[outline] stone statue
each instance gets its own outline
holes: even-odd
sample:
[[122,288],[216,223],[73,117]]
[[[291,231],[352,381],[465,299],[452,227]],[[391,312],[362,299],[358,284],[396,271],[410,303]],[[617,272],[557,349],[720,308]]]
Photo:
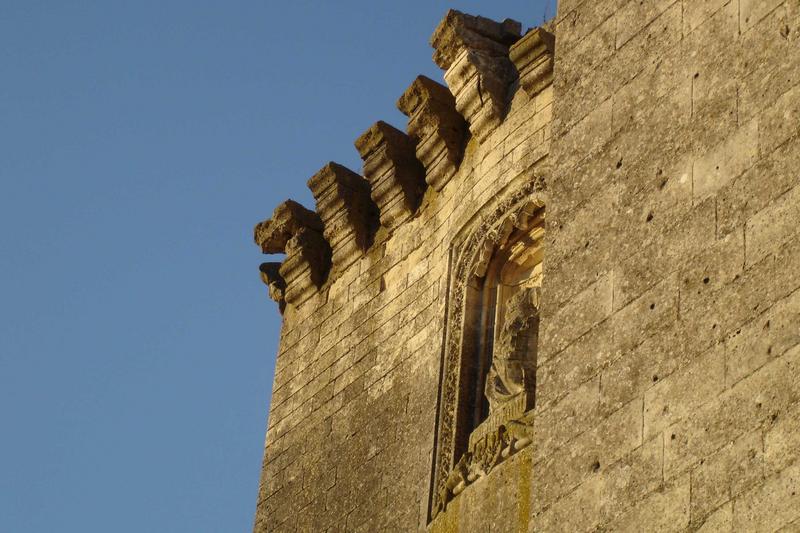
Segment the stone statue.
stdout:
[[531,355],[530,351],[531,339],[537,337],[539,316],[538,310],[540,289],[536,287],[526,287],[517,292],[505,302],[505,319],[497,338],[492,357],[491,366],[487,375],[484,391],[490,405],[490,413],[496,411],[505,404],[527,390],[527,381],[531,378],[525,375],[529,371]]

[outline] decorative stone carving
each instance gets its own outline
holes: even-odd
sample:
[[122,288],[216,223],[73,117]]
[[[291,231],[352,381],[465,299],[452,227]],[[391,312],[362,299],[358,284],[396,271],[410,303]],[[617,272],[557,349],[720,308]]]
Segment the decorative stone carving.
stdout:
[[520,39],[521,26],[519,22],[507,19],[502,24],[486,18],[468,15],[451,9],[439,25],[430,41],[435,50],[433,58],[437,65],[445,71],[445,80],[455,97],[457,110],[470,123],[470,131],[482,142],[503,120],[507,111],[509,85],[517,78],[517,71],[508,57],[510,46]]
[[533,428],[521,422],[513,422],[507,427],[503,425],[497,426],[493,432],[486,435],[468,451],[464,453],[448,475],[446,480],[439,489],[432,514],[433,518],[440,512],[444,510],[449,502],[469,485],[488,474],[497,466],[516,452],[520,451],[531,443],[530,433]]
[[323,283],[330,267],[331,255],[330,247],[321,234],[322,223],[318,215],[292,200],[287,200],[276,208],[271,219],[259,223],[254,230],[255,240],[265,254],[278,253],[286,253],[286,258],[279,268],[278,273],[285,283],[283,299],[293,305],[299,305],[314,293]]
[[510,58],[518,71],[520,84],[531,98],[552,84],[555,47],[555,36],[541,28],[534,28],[515,44],[510,47]]
[[338,272],[345,269],[363,255],[372,243],[377,223],[377,208],[370,198],[370,188],[368,183],[358,174],[341,165],[331,162],[326,165],[307,182],[315,198],[318,212],[324,226],[322,232],[332,248],[332,262],[334,271]]
[[269,295],[271,299],[278,303],[280,312],[283,313],[286,303],[285,299],[286,283],[279,271],[281,263],[271,262],[263,263],[259,266],[262,281],[268,288]]
[[538,330],[540,289],[536,287],[526,287],[505,302],[505,320],[492,353],[492,361],[487,377],[484,390],[490,406],[490,414],[496,414],[516,398],[530,390],[535,380],[530,377],[531,372],[535,377],[535,368],[529,367],[531,338],[538,338]]
[[380,222],[384,227],[391,229],[412,216],[418,207],[425,188],[425,169],[416,157],[414,143],[407,135],[381,120],[375,124],[355,141],[355,145],[364,163],[364,174],[371,186],[371,196],[380,211]]
[[407,131],[415,144],[416,156],[425,168],[425,181],[436,190],[440,192],[457,171],[463,156],[468,125],[456,110],[454,97],[446,87],[424,76],[419,76],[406,91],[397,102],[397,106],[409,119]]
[[275,208],[272,218],[257,224],[254,231],[255,242],[265,254],[284,253],[287,241],[301,228],[306,227],[321,233],[323,226],[320,217],[314,212],[307,209],[300,204],[292,200],[287,200]]
[[[447,313],[442,385],[438,417],[439,423],[434,459],[434,489],[430,508],[432,519],[465,486],[487,473],[498,463],[530,443],[532,426],[529,414],[534,405],[535,377],[535,354],[538,337],[538,330],[543,232],[544,182],[537,178],[512,195],[498,202],[494,210],[465,237],[454,243],[451,254],[453,276],[449,293],[450,308]],[[491,326],[482,332],[483,340],[476,343],[474,334],[464,335],[464,328],[476,329],[470,322],[476,320],[476,300],[496,306],[483,315],[484,319],[491,317]],[[488,279],[494,280],[489,292],[484,291]],[[475,375],[482,376],[476,384],[468,381]],[[479,406],[484,397],[489,406],[482,410]],[[484,368],[471,366],[482,359]],[[465,400],[472,393],[473,401]],[[469,474],[463,477],[464,467]]]

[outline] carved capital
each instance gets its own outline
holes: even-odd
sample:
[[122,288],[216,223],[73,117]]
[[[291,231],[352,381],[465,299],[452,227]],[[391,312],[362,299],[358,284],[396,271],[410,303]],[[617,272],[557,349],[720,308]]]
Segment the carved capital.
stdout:
[[510,48],[510,58],[514,64],[519,74],[520,84],[529,96],[533,97],[547,87],[552,84],[555,46],[555,36],[541,28],[535,28],[530,31],[521,39]]
[[500,23],[481,17],[471,16],[451,9],[437,28],[430,42],[434,49],[434,60],[445,72],[445,80],[455,96],[457,110],[470,123],[470,131],[482,142],[504,118],[506,114],[508,86],[516,79],[517,73],[508,56],[509,46],[520,39],[521,24],[509,19]]
[[321,286],[330,267],[330,247],[321,234],[323,225],[318,215],[292,200],[288,200],[277,207],[273,213],[272,218],[256,225],[254,233],[255,240],[264,253],[286,253],[286,258],[277,270],[286,287],[280,288],[271,266],[265,273],[262,265],[262,276],[270,276],[266,280],[270,287],[271,296],[275,285],[276,296],[283,290],[283,300],[296,306],[304,301]]
[[280,312],[283,313],[286,303],[285,299],[286,283],[279,271],[282,263],[272,262],[267,262],[260,265],[259,269],[262,282],[267,285],[270,298],[278,303]]
[[426,170],[425,181],[439,192],[456,172],[462,159],[468,126],[461,115],[456,110],[454,97],[446,87],[424,76],[419,76],[399,99],[397,106],[409,119],[407,131],[414,142],[417,159],[422,163]]
[[364,173],[371,186],[371,196],[380,210],[380,223],[390,229],[409,218],[415,213],[425,188],[425,170],[421,163],[417,160],[413,141],[404,133],[384,122],[378,122],[356,140],[355,145],[364,163]]
[[322,232],[332,248],[332,261],[334,270],[341,271],[361,257],[371,244],[377,222],[377,209],[370,197],[370,186],[361,176],[341,165],[331,162],[324,167],[307,182],[316,201],[317,209],[324,226]]

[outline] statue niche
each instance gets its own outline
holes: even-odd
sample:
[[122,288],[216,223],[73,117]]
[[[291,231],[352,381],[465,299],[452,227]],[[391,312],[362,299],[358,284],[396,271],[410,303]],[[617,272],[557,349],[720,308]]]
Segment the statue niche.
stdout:
[[539,324],[539,311],[543,272],[544,207],[532,202],[513,211],[497,226],[482,236],[471,257],[465,257],[462,331],[461,360],[454,451],[455,463],[440,483],[433,515],[444,509],[449,501],[480,477],[486,475],[501,462],[530,443],[530,411],[534,408]]
[[487,236],[475,262],[466,296],[467,302],[465,319],[473,324],[472,341],[465,335],[464,356],[475,362],[472,379],[468,379],[474,389],[465,399],[473,397],[473,409],[470,433],[479,433],[471,436],[470,441],[491,429],[520,417],[534,406],[536,359],[538,344],[540,296],[543,274],[542,268],[544,225],[544,213],[542,209],[532,212],[522,209],[505,220],[499,229]]

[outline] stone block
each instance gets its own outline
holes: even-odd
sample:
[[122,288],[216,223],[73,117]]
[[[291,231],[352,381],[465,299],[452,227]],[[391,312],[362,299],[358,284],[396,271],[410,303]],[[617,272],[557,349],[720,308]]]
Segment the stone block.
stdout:
[[796,85],[783,94],[768,108],[763,111],[759,118],[759,145],[761,154],[769,154],[779,146],[792,137],[796,136],[800,130],[800,85]]
[[691,488],[689,475],[686,475],[675,480],[651,494],[645,499],[634,503],[633,508],[611,523],[607,528],[612,531],[634,531],[644,528],[648,531],[659,532],[685,531],[689,525]]
[[[540,361],[544,362],[550,357],[558,353],[582,335],[611,314],[613,305],[613,279],[610,274],[604,276],[579,294],[552,315],[547,322],[543,322],[540,340],[540,345],[543,349],[540,355]],[[561,317],[571,317],[571,321],[564,321]]]
[[687,417],[666,429],[664,466],[665,476],[669,477],[699,462],[726,444],[770,419],[773,414],[780,411],[800,399],[800,350],[794,349],[742,380],[713,401],[706,404]]
[[755,164],[759,157],[758,140],[758,122],[754,120],[736,130],[722,143],[694,161],[693,170],[693,193],[694,201],[698,203],[708,196],[716,193],[726,184],[735,179]]
[[725,389],[725,354],[721,349],[713,348],[704,355],[695,360],[692,364],[662,379],[646,392],[644,398],[644,438],[649,439],[676,421],[685,417],[701,406],[714,400]]
[[758,262],[768,254],[779,248],[787,241],[798,236],[798,226],[800,226],[800,186],[796,186],[775,201],[769,206],[757,213],[747,221],[745,229],[745,237],[747,245],[745,261],[748,266]]
[[734,506],[734,515],[733,520],[735,527],[742,531],[762,532],[775,531],[786,525],[795,522],[800,516],[800,461],[796,463],[770,478],[762,485],[754,488],[737,499]]

